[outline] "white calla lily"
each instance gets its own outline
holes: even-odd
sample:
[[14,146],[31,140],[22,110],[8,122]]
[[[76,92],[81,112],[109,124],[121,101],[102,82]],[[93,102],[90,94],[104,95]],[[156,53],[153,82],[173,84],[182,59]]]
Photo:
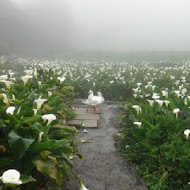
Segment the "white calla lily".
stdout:
[[16,108],[14,106],[10,106],[6,109],[6,113],[9,114],[13,115]]
[[25,74],[31,76],[32,76],[34,71],[32,70],[24,70]]
[[181,96],[180,91],[176,90],[174,92],[177,97],[179,98]]
[[160,105],[158,106],[162,107],[164,102],[162,101],[164,100],[156,100],[156,102]]
[[153,106],[154,100],[147,100],[149,103],[152,108]]
[[2,94],[3,98],[3,102],[8,105],[9,103],[9,101],[6,94],[4,93]]
[[60,82],[61,83],[65,81],[65,77],[59,77],[57,78]]
[[178,113],[180,110],[181,109],[177,108],[173,110],[173,113],[176,114],[176,118],[178,118]]
[[134,122],[134,124],[138,126],[140,128],[142,126],[142,122]]
[[22,184],[22,181],[20,179],[20,175],[19,171],[18,171],[14,169],[10,169],[6,171],[5,171],[1,177],[0,179],[1,179],[3,183],[14,184],[18,185]]
[[42,99],[40,98],[33,101],[37,104],[37,109],[38,111],[41,107],[43,103],[47,101],[47,99]]
[[185,138],[188,140],[189,139],[190,131],[189,129],[186,129],[184,132]]
[[7,86],[5,87],[10,88],[11,85],[14,84],[14,83],[10,81],[3,80],[0,82],[2,82]]
[[157,93],[153,93],[152,98],[152,99],[156,100],[160,98],[160,97]]
[[47,125],[49,125],[52,121],[56,120],[56,116],[53,114],[46,114],[42,116],[42,118],[44,121],[48,121]]
[[45,132],[41,132],[39,133],[38,142],[42,141],[42,137],[44,133]]
[[86,188],[82,181],[80,182],[81,186],[80,190],[88,190],[90,189]]
[[166,106],[167,108],[168,106],[170,102],[171,101],[165,100],[163,100],[163,101]]
[[138,116],[141,112],[141,109],[139,105],[133,105],[132,108],[134,108],[137,112]]
[[21,79],[23,80],[24,84],[25,85],[26,85],[29,79],[34,78],[32,76],[26,75],[24,76],[22,76]]
[[51,97],[53,94],[51,91],[48,91],[48,97]]
[[37,109],[33,109],[34,113],[35,116],[37,113]]
[[136,83],[139,88],[142,84],[143,83]]
[[88,133],[88,132],[85,128],[83,131],[84,133]]
[[163,96],[167,98],[168,96],[168,92],[166,90],[162,90],[164,91],[161,91]]

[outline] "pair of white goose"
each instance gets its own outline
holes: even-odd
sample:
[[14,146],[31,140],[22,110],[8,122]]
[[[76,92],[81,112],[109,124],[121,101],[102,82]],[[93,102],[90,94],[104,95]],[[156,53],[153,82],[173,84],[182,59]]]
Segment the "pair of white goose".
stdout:
[[84,101],[82,101],[83,103],[89,106],[92,106],[93,107],[95,112],[97,112],[97,107],[99,107],[104,101],[104,99],[102,93],[100,92],[96,93],[99,95],[95,96],[94,95],[94,94],[92,90],[89,90],[89,92],[88,99],[87,99]]

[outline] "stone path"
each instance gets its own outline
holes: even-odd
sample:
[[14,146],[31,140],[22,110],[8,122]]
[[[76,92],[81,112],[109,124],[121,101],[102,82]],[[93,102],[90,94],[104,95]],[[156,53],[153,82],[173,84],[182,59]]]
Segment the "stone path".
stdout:
[[[79,133],[76,138],[78,148],[84,158],[80,159],[77,157],[73,159],[74,165],[73,172],[80,175],[82,180],[87,188],[90,190],[147,190],[146,186],[144,182],[139,176],[136,170],[132,167],[130,163],[121,156],[118,150],[115,145],[114,135],[118,133],[118,124],[116,119],[118,112],[118,106],[111,105],[107,106],[102,106],[101,111],[100,118],[98,124],[98,128],[88,128],[88,133],[84,133],[82,128],[79,129]],[[70,180],[64,182],[63,185],[62,190],[79,190],[80,187],[74,176],[74,174],[70,174]],[[91,143],[81,143],[81,139],[85,139]]]

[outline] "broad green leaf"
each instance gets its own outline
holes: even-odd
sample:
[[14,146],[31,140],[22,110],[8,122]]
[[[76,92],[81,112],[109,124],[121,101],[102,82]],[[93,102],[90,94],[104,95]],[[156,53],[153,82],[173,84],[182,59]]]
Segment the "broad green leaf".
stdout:
[[18,160],[22,158],[30,146],[34,141],[34,139],[23,138],[19,136],[13,131],[10,132],[8,136],[8,140],[9,146],[16,159]]
[[52,162],[48,160],[43,160],[39,159],[37,160],[36,160],[33,162],[37,169],[37,170],[53,179],[55,179],[57,183],[60,183],[61,181],[61,177],[59,173],[58,172],[56,165]]
[[40,152],[44,150],[50,150],[56,148],[60,146],[62,146],[67,143],[68,143],[68,140],[64,139],[62,140],[52,140],[44,142],[34,142],[31,146],[29,150],[29,152],[33,154],[39,152]]
[[3,167],[8,165],[12,163],[14,161],[12,159],[8,158],[0,158],[0,167]]
[[35,180],[32,176],[28,176],[24,174],[21,174],[20,180],[22,181],[22,184],[26,184],[32,182],[36,182],[36,178]]
[[38,115],[31,117],[27,117],[22,119],[22,123],[35,123],[33,122],[38,121],[41,116],[39,115]]

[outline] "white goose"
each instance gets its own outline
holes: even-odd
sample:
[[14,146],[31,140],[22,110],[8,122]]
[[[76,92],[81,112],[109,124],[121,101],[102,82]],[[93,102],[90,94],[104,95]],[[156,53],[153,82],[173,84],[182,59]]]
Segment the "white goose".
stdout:
[[96,108],[100,106],[98,105],[101,105],[104,101],[104,99],[102,93],[100,92],[96,93],[98,94],[98,96],[94,96],[93,91],[89,90],[89,95],[87,100],[83,101],[84,104],[88,105],[93,107],[95,112],[97,111]]

